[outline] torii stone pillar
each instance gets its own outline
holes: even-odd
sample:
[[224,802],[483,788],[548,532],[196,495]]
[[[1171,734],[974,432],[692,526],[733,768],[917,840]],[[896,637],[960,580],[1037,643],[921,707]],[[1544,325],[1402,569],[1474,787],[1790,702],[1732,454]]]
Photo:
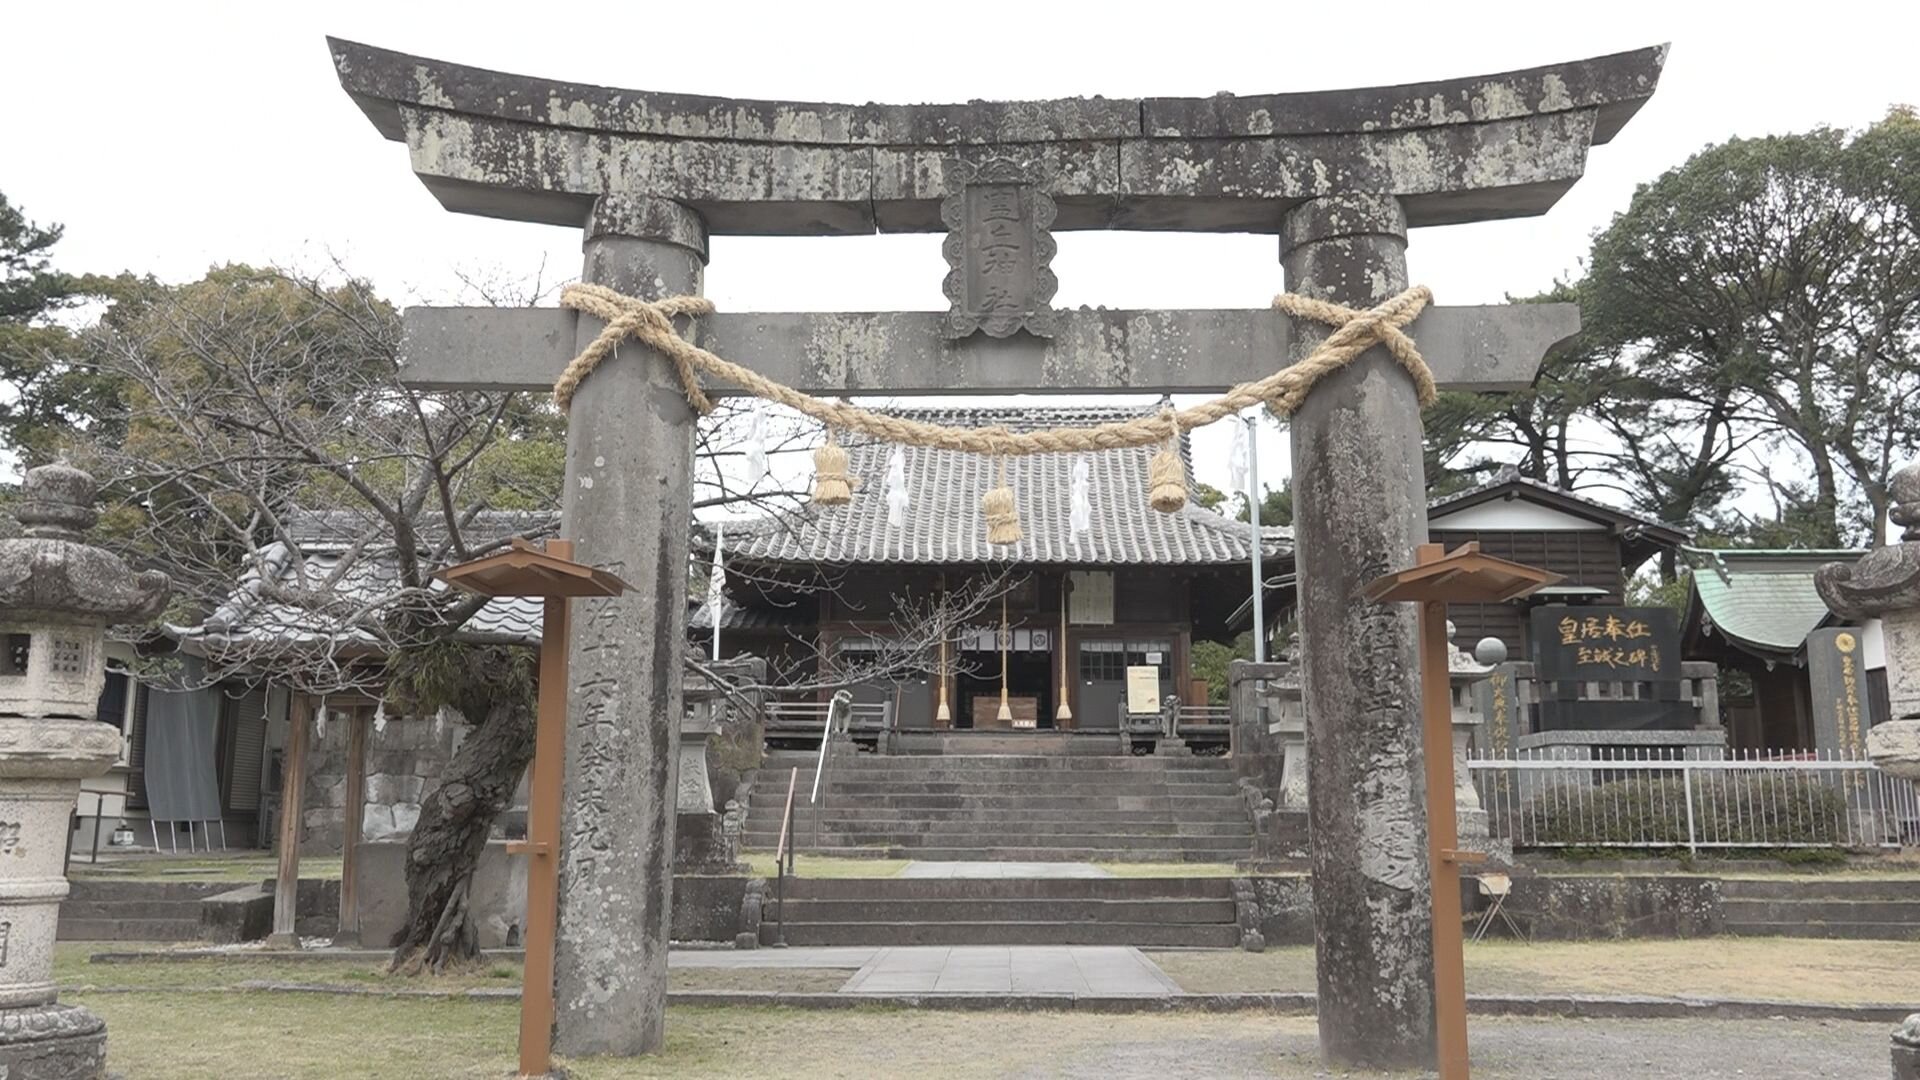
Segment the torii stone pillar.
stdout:
[[[1415,547],[1426,539],[1420,406],[1410,377],[1383,348],[1377,347],[1318,384],[1290,421],[1295,500],[1295,539],[1309,767],[1308,779],[1321,1046],[1333,1060],[1391,1067],[1429,1063],[1434,1049],[1433,981],[1416,627],[1414,605],[1370,603],[1361,588],[1376,577],[1412,565]],[[1367,308],[1407,288],[1405,215],[1392,196],[1337,196],[1310,200],[1287,212],[1280,235],[1288,291],[1357,307]],[[1294,347],[1304,356],[1325,332],[1302,332]]]
[[[629,341],[578,388],[568,416],[563,520],[579,560],[621,575],[634,587],[622,597],[579,601],[572,650],[556,966],[556,1051],[566,1055],[650,1053],[663,1045],[675,821],[675,783],[681,714],[683,638],[678,622],[659,613],[684,611],[691,516],[693,414],[671,366]],[[586,229],[584,280],[650,299],[700,293],[707,250],[706,226],[692,210],[665,199],[605,196],[596,202]],[[579,320],[575,344],[584,348],[604,325],[591,317]]]

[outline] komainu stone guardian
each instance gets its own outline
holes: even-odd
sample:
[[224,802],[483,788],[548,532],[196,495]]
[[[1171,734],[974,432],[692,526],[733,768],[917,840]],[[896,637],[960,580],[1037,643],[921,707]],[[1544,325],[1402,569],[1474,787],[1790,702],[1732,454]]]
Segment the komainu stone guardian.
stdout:
[[105,680],[105,631],[111,625],[146,620],[158,614],[170,589],[165,574],[135,573],[117,556],[82,542],[94,519],[95,481],[82,471],[60,463],[29,470],[15,514],[26,535],[0,540],[0,852],[0,1076],[10,1080],[77,1080],[105,1076],[105,1023],[82,1006],[59,1005],[51,971],[58,906],[69,890],[63,873],[68,824],[80,780],[104,772],[121,754],[121,732],[92,718]]

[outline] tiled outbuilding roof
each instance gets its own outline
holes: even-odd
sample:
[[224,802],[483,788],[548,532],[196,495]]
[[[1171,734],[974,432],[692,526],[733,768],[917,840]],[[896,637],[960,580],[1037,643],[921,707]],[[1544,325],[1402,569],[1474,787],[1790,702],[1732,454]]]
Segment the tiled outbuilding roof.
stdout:
[[[1069,529],[1073,454],[1049,454],[1007,459],[1007,477],[1015,493],[1024,538],[1016,545],[989,545],[979,505],[981,496],[997,483],[998,462],[986,456],[917,447],[903,447],[909,504],[902,527],[888,525],[886,478],[892,443],[868,442],[847,444],[855,487],[851,503],[840,507],[814,507],[780,518],[725,524],[727,558],[767,562],[836,564],[1029,562],[1046,564],[1189,565],[1245,563],[1251,559],[1248,526],[1192,504],[1173,514],[1157,512],[1148,504],[1148,469],[1155,447],[1089,453],[1092,527],[1078,538]],[[1016,432],[1068,426],[1090,426],[1155,414],[1161,405],[1066,407],[923,408],[888,410],[891,414],[946,425],[976,427],[1001,426]],[[1291,552],[1290,529],[1263,530],[1268,555]],[[1181,455],[1190,454],[1183,438]]]
[[1828,621],[1829,611],[1816,592],[1813,581],[1814,570],[1825,563],[1855,561],[1864,553],[1857,550],[1756,550],[1685,548],[1680,549],[1691,569],[1691,592],[1687,609],[1688,633],[1719,634],[1744,651],[1770,659],[1788,657],[1798,652],[1809,634]]
[[[268,598],[267,592],[297,592],[305,582],[327,581],[368,525],[366,518],[346,511],[300,511],[286,522],[297,548],[277,541],[261,552],[266,574],[250,567],[229,597],[197,627],[169,626],[168,632],[184,642],[224,648],[297,647],[328,641],[335,648],[353,646],[377,647],[378,641],[366,632],[329,619],[325,612]],[[531,644],[539,642],[542,623],[541,601],[535,598],[493,598],[461,627],[463,639]],[[398,563],[389,541],[386,550],[363,550],[327,595],[345,604],[368,603],[397,592],[399,577]],[[552,533],[558,514],[536,512],[486,512],[468,524],[462,534],[470,545],[515,535],[534,536]],[[444,540],[444,530],[428,524],[422,528],[421,544],[434,545]],[[262,576],[270,577],[278,588],[262,589]],[[448,588],[435,581],[436,592]]]

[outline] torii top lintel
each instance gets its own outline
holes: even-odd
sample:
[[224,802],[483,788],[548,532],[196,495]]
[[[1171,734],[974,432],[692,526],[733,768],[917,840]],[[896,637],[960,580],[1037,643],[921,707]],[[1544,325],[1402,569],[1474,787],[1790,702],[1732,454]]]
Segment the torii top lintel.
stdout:
[[1589,146],[1609,141],[1655,90],[1668,48],[1661,46],[1507,73],[1397,86],[1271,95],[1125,99],[1090,98],[939,105],[849,105],[731,99],[616,89],[500,73],[329,38],[341,83],[386,138],[407,143],[415,172],[448,210],[578,227],[601,194],[654,195],[695,207],[712,234],[827,235],[944,230],[939,211],[955,172],[997,157],[1027,162],[1059,207],[1054,228],[1275,232],[1287,207],[1323,194],[1364,193],[1398,196],[1413,227],[1542,214],[1580,177]]

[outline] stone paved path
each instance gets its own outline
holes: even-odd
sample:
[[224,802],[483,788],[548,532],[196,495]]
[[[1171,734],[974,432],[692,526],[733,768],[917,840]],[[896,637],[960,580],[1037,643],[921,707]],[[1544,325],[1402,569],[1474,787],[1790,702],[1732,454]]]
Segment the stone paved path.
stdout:
[[1050,878],[1110,878],[1113,874],[1090,863],[1058,862],[1017,862],[919,861],[908,862],[898,876],[904,878]]
[[842,993],[896,994],[901,993],[1010,993],[1160,996],[1179,992],[1179,987],[1137,949],[1131,947],[963,946],[959,947],[893,947],[880,949],[841,989]]

